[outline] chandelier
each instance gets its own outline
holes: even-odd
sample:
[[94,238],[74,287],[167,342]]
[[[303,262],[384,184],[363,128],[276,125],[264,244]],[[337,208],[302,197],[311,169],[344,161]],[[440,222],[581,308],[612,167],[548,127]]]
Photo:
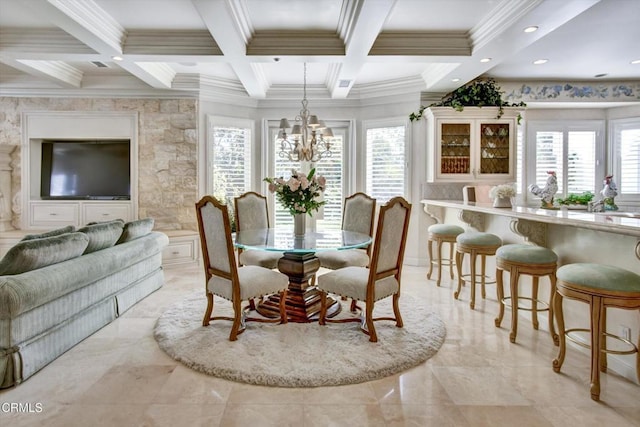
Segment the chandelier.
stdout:
[[[296,122],[292,128],[286,118],[280,120],[279,130],[277,140],[280,144],[280,148],[279,157],[293,161],[301,161],[316,162],[325,157],[331,157],[331,144],[330,140],[333,136],[332,130],[323,123],[316,115],[311,115],[307,107],[308,103],[306,96],[306,87],[307,65],[308,64],[304,63],[304,80],[302,106],[299,115],[295,118]],[[286,130],[291,127],[291,132],[288,136]]]

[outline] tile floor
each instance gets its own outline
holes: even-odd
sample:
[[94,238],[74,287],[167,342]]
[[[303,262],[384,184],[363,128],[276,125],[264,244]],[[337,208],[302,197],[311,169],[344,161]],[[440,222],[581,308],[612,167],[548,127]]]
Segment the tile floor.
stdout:
[[[443,279],[442,287],[436,287],[434,281],[426,281],[426,268],[406,266],[403,277],[403,291],[423,300],[441,315],[447,326],[447,338],[442,348],[434,357],[416,368],[387,378],[361,384],[336,387],[301,389],[273,388],[234,383],[192,371],[166,356],[155,343],[152,332],[156,319],[168,305],[194,290],[204,287],[202,268],[196,265],[166,267],[166,285],[135,306],[119,319],[85,340],[17,387],[0,392],[0,402],[41,404],[42,412],[22,413],[0,412],[0,425],[25,426],[333,426],[640,426],[640,386],[611,373],[602,376],[601,402],[592,402],[589,393],[589,357],[570,347],[561,374],[554,373],[550,363],[557,353],[546,330],[533,331],[528,321],[522,320],[516,345],[509,342],[506,317],[501,330],[493,326],[498,307],[493,288],[489,287],[487,300],[478,300],[475,311],[470,311],[467,291],[463,290],[460,301],[453,300],[453,284]],[[250,339],[250,330],[239,338]]]

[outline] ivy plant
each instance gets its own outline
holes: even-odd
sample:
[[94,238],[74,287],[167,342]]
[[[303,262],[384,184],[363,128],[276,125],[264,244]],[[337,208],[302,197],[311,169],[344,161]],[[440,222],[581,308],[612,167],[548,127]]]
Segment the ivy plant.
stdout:
[[[492,78],[479,78],[466,84],[444,96],[441,101],[433,103],[427,106],[421,106],[418,112],[411,113],[409,117],[411,121],[419,120],[423,115],[425,109],[431,107],[437,107],[448,106],[452,107],[457,111],[463,111],[464,107],[481,107],[485,106],[500,107],[496,118],[500,118],[504,113],[503,107],[526,107],[525,102],[513,103],[509,103],[502,100],[502,92],[500,88]],[[520,116],[518,116],[518,124],[520,121]]]

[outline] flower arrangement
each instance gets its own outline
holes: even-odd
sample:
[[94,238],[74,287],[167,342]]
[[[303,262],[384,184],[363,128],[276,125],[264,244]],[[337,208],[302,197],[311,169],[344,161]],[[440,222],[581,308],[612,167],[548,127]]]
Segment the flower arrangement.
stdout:
[[311,214],[313,210],[316,210],[327,202],[318,200],[320,192],[324,191],[326,186],[326,180],[324,176],[319,175],[315,176],[315,167],[305,176],[302,172],[292,169],[290,178],[286,181],[283,177],[277,178],[264,178],[264,181],[269,183],[269,191],[276,194],[277,200],[293,215],[303,213]]
[[491,199],[506,198],[516,197],[516,190],[514,184],[502,184],[493,187],[490,189],[489,196]]

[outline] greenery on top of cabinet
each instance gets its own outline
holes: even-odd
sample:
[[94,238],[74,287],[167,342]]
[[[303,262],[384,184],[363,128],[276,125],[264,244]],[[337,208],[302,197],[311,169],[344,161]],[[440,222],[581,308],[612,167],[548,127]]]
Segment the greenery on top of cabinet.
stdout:
[[[441,101],[425,106],[421,106],[418,112],[411,113],[409,117],[411,121],[419,120],[423,116],[424,110],[430,107],[437,107],[448,106],[452,107],[457,111],[463,111],[464,107],[481,107],[485,106],[500,107],[496,118],[499,119],[504,113],[503,107],[526,107],[525,102],[513,103],[509,103],[502,100],[502,92],[493,79],[489,78],[479,78],[466,84],[444,96]],[[518,114],[518,125],[520,122],[521,118]]]

